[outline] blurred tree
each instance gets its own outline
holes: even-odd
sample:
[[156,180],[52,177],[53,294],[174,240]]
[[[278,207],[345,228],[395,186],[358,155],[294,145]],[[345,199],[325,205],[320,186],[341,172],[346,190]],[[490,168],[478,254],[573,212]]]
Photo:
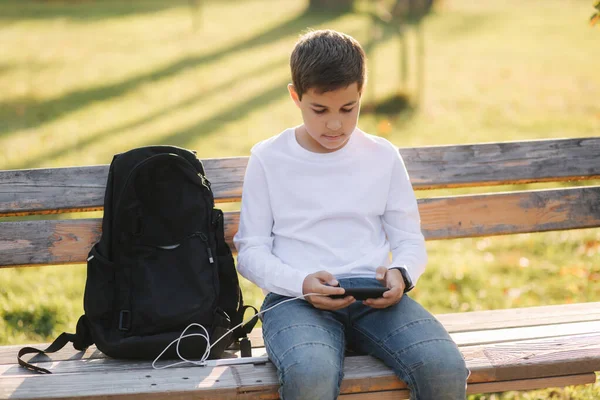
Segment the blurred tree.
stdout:
[[201,17],[203,2],[203,0],[189,0],[190,8],[192,23],[192,30],[195,30],[194,31],[198,29],[201,23]]
[[327,11],[348,12],[352,10],[353,6],[354,0],[309,0],[309,9],[315,11]]
[[[422,22],[431,12],[434,0],[362,0],[360,9],[364,10],[371,18],[370,37],[364,48],[370,53],[378,44],[387,40],[391,37],[396,37],[399,44],[399,64],[400,86],[386,98],[382,99],[374,97],[375,88],[375,76],[371,75],[367,82],[371,100],[363,104],[364,112],[374,112],[380,114],[398,115],[401,111],[409,111],[417,107],[422,101],[424,85],[424,68],[425,44],[423,26]],[[410,46],[407,35],[412,32],[414,46]],[[374,70],[374,59],[370,57],[370,69]],[[413,67],[409,72],[409,65]]]

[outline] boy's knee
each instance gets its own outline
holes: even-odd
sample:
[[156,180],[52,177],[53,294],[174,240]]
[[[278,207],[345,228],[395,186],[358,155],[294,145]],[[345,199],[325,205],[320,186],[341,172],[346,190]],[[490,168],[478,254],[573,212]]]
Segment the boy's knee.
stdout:
[[466,384],[470,371],[467,369],[465,361],[461,354],[453,343],[448,343],[447,348],[439,353],[437,357],[433,358],[424,359],[422,363],[416,368],[411,373],[413,381],[415,394],[415,399],[443,399],[454,400],[466,397]]
[[281,396],[283,400],[316,399],[336,399],[338,395],[339,389],[343,375],[343,367],[337,358],[331,358],[332,354],[326,351],[306,351],[300,350],[301,357],[299,357],[287,366],[280,376],[282,386],[280,392]]

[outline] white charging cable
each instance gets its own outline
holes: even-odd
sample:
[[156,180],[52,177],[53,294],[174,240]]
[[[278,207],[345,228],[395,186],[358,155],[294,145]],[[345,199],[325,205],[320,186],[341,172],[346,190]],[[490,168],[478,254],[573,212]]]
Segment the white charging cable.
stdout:
[[[237,328],[246,324],[253,319],[273,309],[278,306],[291,301],[305,298],[307,296],[327,296],[321,293],[310,293],[308,294],[285,300],[258,313],[234,327],[230,329],[218,339],[214,343],[210,344],[210,340],[208,332],[205,327],[197,323],[192,323],[183,330],[180,336],[167,345],[163,351],[156,357],[152,363],[152,367],[157,370],[164,369],[188,363],[200,366],[206,366],[210,351],[217,343]],[[179,347],[181,340],[190,337],[201,337],[205,339],[207,343],[206,349],[202,357],[198,360],[189,360],[181,355]],[[181,361],[159,367],[155,365],[162,355],[176,342],[176,352]],[[205,333],[196,333],[186,334],[189,328],[194,327],[195,326],[201,328]]]

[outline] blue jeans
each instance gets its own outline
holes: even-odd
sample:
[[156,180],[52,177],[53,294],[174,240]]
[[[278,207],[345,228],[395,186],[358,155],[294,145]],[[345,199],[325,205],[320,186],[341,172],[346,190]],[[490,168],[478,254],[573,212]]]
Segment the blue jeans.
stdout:
[[[461,353],[443,326],[427,311],[407,295],[398,304],[384,309],[373,309],[357,301],[345,309],[334,311],[324,311],[315,308],[305,300],[296,300],[285,303],[262,315],[264,340],[268,356],[277,368],[281,387],[279,393],[282,400],[296,400],[300,399],[321,400],[334,399],[338,397],[343,374],[344,355],[346,347],[360,354],[369,354],[381,360],[392,369],[399,378],[406,382],[411,392],[411,399],[428,400],[456,400],[466,398],[466,381],[469,373]],[[361,278],[339,279],[344,287],[381,286],[375,279]],[[262,304],[262,310],[275,305],[290,297],[269,293]]]

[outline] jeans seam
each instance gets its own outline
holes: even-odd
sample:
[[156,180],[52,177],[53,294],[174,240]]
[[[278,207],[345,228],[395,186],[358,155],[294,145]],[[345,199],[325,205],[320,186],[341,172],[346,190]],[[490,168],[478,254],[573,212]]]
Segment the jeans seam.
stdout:
[[387,345],[385,345],[383,341],[376,340],[375,338],[371,336],[368,332],[363,330],[358,327],[354,326],[354,330],[355,329],[369,340],[377,345],[397,362],[402,370],[404,371],[406,376],[411,380],[410,384],[414,389],[415,393],[413,394],[418,395],[417,391],[416,382],[412,375],[412,371],[400,360],[395,357],[394,353],[391,352]]
[[426,322],[432,322],[440,324],[438,320],[434,318],[425,318],[423,319],[416,320],[408,323],[399,327],[391,332],[384,338],[381,341],[382,343],[385,342],[399,332],[403,331],[413,326],[422,324]]
[[290,325],[285,327],[282,329],[278,330],[267,337],[265,337],[265,341],[269,341],[271,340],[277,335],[290,329],[300,327],[307,327],[316,328],[330,335],[335,339],[339,341],[342,336],[343,338],[343,334],[340,336],[336,335],[327,329],[326,329],[321,326],[313,324],[293,324],[295,325]]
[[403,354],[409,350],[413,349],[413,348],[421,346],[427,343],[436,342],[449,342],[455,344],[453,340],[441,338],[437,338],[433,339],[429,339],[418,342],[411,345],[394,354],[395,355],[399,355]]
[[338,350],[335,347],[328,344],[315,342],[306,342],[304,343],[300,343],[293,346],[285,351],[281,356],[283,359],[289,353],[294,350],[301,347],[316,346],[320,346],[329,348],[334,350]]

